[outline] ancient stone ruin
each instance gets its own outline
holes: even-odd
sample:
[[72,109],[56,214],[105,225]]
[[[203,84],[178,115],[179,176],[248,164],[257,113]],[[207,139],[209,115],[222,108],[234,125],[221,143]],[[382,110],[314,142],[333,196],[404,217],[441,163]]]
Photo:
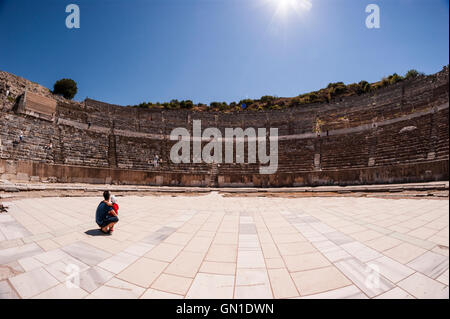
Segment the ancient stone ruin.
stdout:
[[[291,109],[224,113],[131,108],[113,105],[89,99],[80,103],[66,100],[51,94],[49,90],[39,85],[5,72],[0,72],[0,179],[9,181],[157,185],[239,187],[245,186],[268,187],[343,185],[420,182],[448,180],[449,148],[448,118],[449,96],[448,67],[432,75],[405,81],[363,95],[347,97],[327,104],[315,104]],[[193,120],[201,120],[204,127],[217,127],[222,131],[226,128],[278,128],[279,165],[277,173],[269,175],[259,175],[259,164],[173,164],[170,159],[170,149],[176,143],[168,138],[174,128],[183,127],[191,131]]]

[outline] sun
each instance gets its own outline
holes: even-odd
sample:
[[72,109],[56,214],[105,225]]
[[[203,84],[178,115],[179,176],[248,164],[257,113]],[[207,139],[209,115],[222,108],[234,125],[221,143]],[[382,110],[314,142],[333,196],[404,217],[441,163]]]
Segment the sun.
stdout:
[[311,9],[312,5],[312,3],[308,0],[266,0],[269,2],[275,7],[275,15],[278,16],[285,16],[292,12],[300,13],[302,11],[307,10],[307,11]]
[[274,1],[278,2],[278,7],[283,10],[287,10],[290,7],[292,7],[296,5],[296,0],[276,0]]

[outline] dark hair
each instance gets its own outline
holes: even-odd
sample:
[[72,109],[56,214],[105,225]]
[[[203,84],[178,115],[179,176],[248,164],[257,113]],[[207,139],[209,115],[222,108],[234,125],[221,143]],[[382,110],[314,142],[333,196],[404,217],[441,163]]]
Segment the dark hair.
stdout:
[[109,191],[104,191],[103,196],[105,200],[109,200],[111,195]]

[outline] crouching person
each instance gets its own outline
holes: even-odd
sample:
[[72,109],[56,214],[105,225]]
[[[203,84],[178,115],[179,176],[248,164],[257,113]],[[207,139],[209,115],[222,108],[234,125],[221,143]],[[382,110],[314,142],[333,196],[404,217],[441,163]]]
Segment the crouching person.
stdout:
[[104,200],[98,205],[96,213],[96,222],[101,229],[102,232],[106,234],[111,234],[114,228],[114,225],[119,221],[118,216],[111,204],[110,199],[111,195],[109,191],[105,191],[103,194]]

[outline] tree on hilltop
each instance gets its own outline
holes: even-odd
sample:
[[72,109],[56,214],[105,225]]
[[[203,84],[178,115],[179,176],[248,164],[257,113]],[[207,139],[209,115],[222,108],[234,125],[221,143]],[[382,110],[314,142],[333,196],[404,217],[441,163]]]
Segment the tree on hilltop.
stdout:
[[73,99],[74,97],[77,93],[77,84],[74,80],[70,79],[59,79],[54,85],[54,87],[53,94],[62,95],[64,98],[69,99]]

